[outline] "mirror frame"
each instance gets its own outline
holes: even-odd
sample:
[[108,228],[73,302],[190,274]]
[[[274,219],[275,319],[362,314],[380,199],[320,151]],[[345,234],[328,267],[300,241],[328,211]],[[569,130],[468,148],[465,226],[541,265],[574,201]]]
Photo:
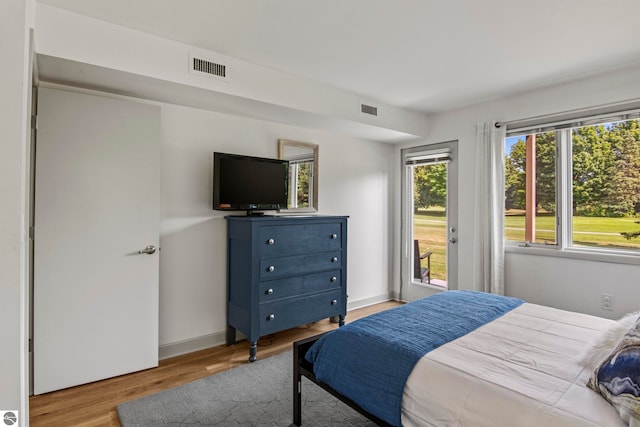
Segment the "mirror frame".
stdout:
[[290,147],[307,148],[313,151],[314,166],[313,173],[313,183],[312,187],[313,195],[311,202],[313,204],[309,207],[280,209],[281,212],[318,212],[318,199],[319,165],[318,161],[319,155],[319,146],[316,144],[284,139],[278,139],[278,158],[285,161],[284,152],[286,147]]

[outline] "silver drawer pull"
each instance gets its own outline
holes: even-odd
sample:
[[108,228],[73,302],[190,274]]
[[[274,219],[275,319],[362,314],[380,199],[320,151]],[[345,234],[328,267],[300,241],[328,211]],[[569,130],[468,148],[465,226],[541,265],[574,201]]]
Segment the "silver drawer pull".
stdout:
[[337,277],[335,276],[334,276],[330,278],[331,282],[335,282],[337,281]]
[[276,242],[275,241],[273,238],[271,238],[267,240],[267,244],[272,245]]
[[274,291],[273,290],[272,288],[269,288],[266,292],[267,295],[272,295]]
[[273,320],[275,319],[275,315],[274,314],[270,314],[267,318],[268,321]]
[[267,271],[272,272],[276,269],[275,268],[274,266],[269,266],[267,269]]
[[336,305],[337,303],[337,299],[336,301],[335,299],[331,301],[331,305]]
[[331,260],[331,262],[337,262],[338,260],[338,258],[337,257],[333,257]]
[[337,239],[338,235],[337,237],[337,234],[333,234],[329,237],[331,237],[331,239]]

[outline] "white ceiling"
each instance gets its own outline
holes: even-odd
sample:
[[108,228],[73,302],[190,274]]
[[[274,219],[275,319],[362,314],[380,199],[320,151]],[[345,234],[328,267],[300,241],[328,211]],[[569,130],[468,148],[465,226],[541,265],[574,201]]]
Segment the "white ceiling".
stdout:
[[355,93],[372,100],[428,113],[447,110],[526,90],[634,64],[640,62],[640,0],[314,0],[37,0],[62,8],[206,49],[257,64],[300,75]]

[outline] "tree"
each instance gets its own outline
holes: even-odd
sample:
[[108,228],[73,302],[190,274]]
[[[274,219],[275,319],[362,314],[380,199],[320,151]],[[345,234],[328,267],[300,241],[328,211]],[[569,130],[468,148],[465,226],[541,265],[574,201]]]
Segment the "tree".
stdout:
[[611,128],[610,137],[616,159],[608,170],[603,199],[607,206],[607,216],[631,216],[640,213],[640,127],[637,121],[614,123]]
[[[573,214],[605,217],[640,216],[640,119],[574,128],[571,132],[572,190]],[[536,207],[551,211],[555,211],[556,184],[555,180],[556,144],[556,132],[536,133]],[[505,157],[505,209],[524,209],[526,146],[524,139],[520,139]],[[640,236],[640,231],[620,233],[628,239]]]
[[297,164],[298,169],[297,174],[297,207],[310,207],[309,196],[309,184],[310,162],[302,162]]
[[550,212],[555,212],[556,206],[556,139],[555,132],[546,132],[544,133],[536,134],[536,206],[544,209]]
[[505,159],[505,209],[525,209],[525,175],[526,153],[526,147],[524,139],[519,139],[511,148],[510,153],[507,153]]
[[[551,132],[536,134],[536,206],[549,211],[555,211],[555,134]],[[524,139],[519,139],[512,147],[505,159],[505,209],[525,209],[526,169],[526,143]]]
[[431,206],[435,206],[446,207],[446,199],[447,167],[446,163],[437,163],[418,166],[413,167],[414,179],[414,210],[417,214],[419,208],[425,209]]
[[605,210],[603,200],[604,190],[609,178],[609,170],[613,166],[615,158],[607,127],[603,125],[582,127],[574,129],[572,133],[572,157],[573,169],[572,173],[573,185],[573,208],[574,214],[593,216],[605,216]]

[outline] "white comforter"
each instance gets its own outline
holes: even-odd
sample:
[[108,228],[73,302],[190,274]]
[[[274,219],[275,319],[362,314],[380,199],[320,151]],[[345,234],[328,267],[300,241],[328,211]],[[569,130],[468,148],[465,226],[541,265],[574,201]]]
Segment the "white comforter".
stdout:
[[403,397],[402,421],[405,427],[419,426],[556,427],[578,426],[613,427],[625,425],[614,409],[600,395],[585,386],[592,369],[582,365],[579,359],[582,352],[612,321],[596,317],[525,303],[498,319],[464,336],[425,355],[416,365],[407,382]]

